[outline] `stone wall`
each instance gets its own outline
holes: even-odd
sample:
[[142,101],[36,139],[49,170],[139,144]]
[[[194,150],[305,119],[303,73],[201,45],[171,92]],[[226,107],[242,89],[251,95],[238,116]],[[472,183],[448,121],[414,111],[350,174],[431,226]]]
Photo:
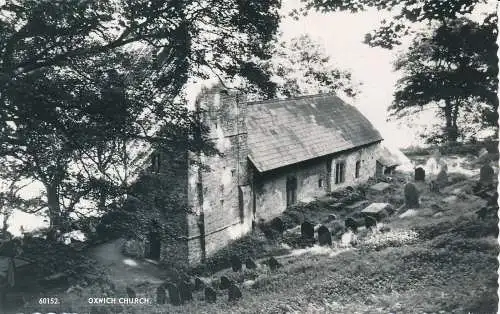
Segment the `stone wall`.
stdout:
[[[160,242],[160,261],[167,264],[184,264],[188,261],[187,248],[188,225],[187,214],[190,210],[188,203],[188,156],[187,152],[180,152],[176,153],[160,151],[156,151],[150,157],[149,164],[147,168],[137,181],[134,189],[136,194],[149,205],[157,209],[160,214],[157,216],[152,214],[151,219],[155,219],[161,227],[158,231],[158,235]],[[145,232],[143,236],[146,256],[150,250],[149,233],[149,228],[145,227]]]
[[196,213],[188,217],[189,232],[188,239],[189,263],[195,264],[200,262],[228,244],[232,239],[236,239],[250,230],[252,225],[251,196],[248,185],[247,166],[248,149],[247,144],[247,134],[244,116],[246,109],[246,104],[233,92],[222,93],[220,86],[204,91],[199,101],[199,106],[204,113],[203,121],[210,129],[210,136],[221,155],[217,156],[193,156],[199,159],[200,163],[209,167],[209,169],[202,169],[196,165],[191,165],[189,169],[188,202],[194,208]]
[[[379,144],[373,144],[368,146],[345,152],[307,161],[299,164],[287,167],[261,175],[255,175],[256,211],[256,219],[267,221],[279,215],[286,210],[286,184],[287,178],[293,176],[297,178],[297,201],[302,202],[310,202],[316,197],[323,196],[328,192],[354,185],[364,182],[375,175],[376,167],[376,161],[378,157]],[[343,183],[335,184],[336,166],[337,161],[345,161],[345,180]],[[361,164],[358,178],[355,177],[355,167],[358,160],[362,163]],[[329,162],[331,162],[330,178],[328,176],[328,170]]]

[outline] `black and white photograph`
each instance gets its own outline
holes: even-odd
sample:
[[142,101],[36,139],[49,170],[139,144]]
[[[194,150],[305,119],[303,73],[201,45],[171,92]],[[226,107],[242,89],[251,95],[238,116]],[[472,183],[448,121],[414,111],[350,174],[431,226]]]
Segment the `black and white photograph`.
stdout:
[[499,173],[498,76],[498,1],[487,0],[0,0],[0,314],[284,313],[294,314],[499,313],[499,260],[498,177]]

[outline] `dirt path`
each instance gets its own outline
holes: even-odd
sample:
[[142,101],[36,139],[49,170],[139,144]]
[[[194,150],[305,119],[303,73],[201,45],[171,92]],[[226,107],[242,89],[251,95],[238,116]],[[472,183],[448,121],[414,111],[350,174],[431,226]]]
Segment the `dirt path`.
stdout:
[[139,260],[124,256],[121,252],[121,246],[124,241],[122,238],[108,243],[101,244],[90,250],[90,256],[103,266],[108,269],[107,273],[112,281],[114,282],[117,288],[122,288],[128,286],[137,286],[146,282],[153,284],[159,284],[163,283],[164,273],[157,265],[147,260]]

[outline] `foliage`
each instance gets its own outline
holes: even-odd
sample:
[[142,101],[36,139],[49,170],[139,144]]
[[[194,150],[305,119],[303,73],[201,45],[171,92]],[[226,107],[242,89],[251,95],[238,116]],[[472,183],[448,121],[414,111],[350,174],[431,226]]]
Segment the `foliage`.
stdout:
[[280,42],[274,49],[272,63],[270,66],[270,71],[277,82],[277,93],[285,97],[289,97],[302,95],[323,93],[342,92],[350,97],[354,97],[357,93],[357,86],[351,80],[351,75],[349,72],[340,70],[334,67],[329,56],[325,53],[320,45],[312,40],[308,35],[303,35],[287,41]]
[[[371,46],[378,46],[389,49],[399,46],[411,34],[414,40],[409,52],[397,62],[396,69],[404,71],[403,78],[399,80],[393,104],[389,111],[398,118],[416,112],[424,106],[432,105],[439,106],[438,114],[444,118],[446,124],[439,130],[433,130],[429,136],[429,142],[436,143],[456,140],[465,133],[474,136],[478,129],[492,128],[498,134],[498,110],[497,87],[498,64],[496,38],[497,34],[497,14],[490,11],[481,23],[474,22],[469,19],[472,13],[488,1],[478,0],[466,0],[450,1],[428,0],[421,1],[409,0],[346,0],[336,1],[302,0],[303,7],[290,13],[293,17],[298,18],[312,10],[324,12],[341,11],[359,12],[371,8],[393,12],[394,16],[388,22],[384,20],[379,28],[365,36],[365,42]],[[427,27],[422,31],[417,28],[424,25]],[[434,32],[430,37],[429,30]]]
[[410,34],[415,32],[411,24],[420,22],[424,23],[428,23],[436,21],[453,20],[471,13],[478,6],[487,2],[483,0],[464,0],[450,1],[428,0],[421,1],[411,0],[329,0],[325,1],[319,0],[301,0],[304,6],[291,12],[291,16],[298,18],[302,15],[307,15],[310,10],[325,12],[343,11],[358,12],[373,8],[393,12],[394,14],[390,21],[383,21],[382,26],[378,29],[366,35],[365,42],[371,46],[379,46],[384,48],[391,49],[401,44],[401,39]]
[[272,0],[252,4],[239,1],[209,1],[203,3],[173,0],[164,2],[138,1],[116,1],[95,3],[91,1],[9,1],[4,2],[0,7],[0,153],[5,168],[4,178],[35,180],[43,184],[46,194],[27,205],[29,213],[47,209],[52,226],[65,229],[71,215],[79,213],[78,207],[84,198],[89,198],[102,210],[113,200],[126,192],[147,151],[144,146],[186,147],[192,150],[206,148],[205,144],[189,136],[198,126],[178,98],[189,76],[206,77],[208,70],[247,77],[263,89],[267,88],[265,72],[252,59],[269,59],[269,44],[277,31],[279,2]]
[[[395,97],[393,105],[388,108],[392,115],[400,117],[425,106],[434,105],[438,107],[438,114],[445,119],[444,138],[449,141],[454,142],[461,133],[466,133],[465,127],[473,125],[484,128],[490,126],[497,128],[498,108],[497,87],[498,83],[497,48],[495,43],[496,33],[496,21],[490,17],[480,24],[463,18],[451,21],[437,28],[431,36],[422,34],[416,37],[408,52],[396,62],[396,70],[403,70],[403,75],[396,87]],[[461,118],[463,126],[458,126]]]

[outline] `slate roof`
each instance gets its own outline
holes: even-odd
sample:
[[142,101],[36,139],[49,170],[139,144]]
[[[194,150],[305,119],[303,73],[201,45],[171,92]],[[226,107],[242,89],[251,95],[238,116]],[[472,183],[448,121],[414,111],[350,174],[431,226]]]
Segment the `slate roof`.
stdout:
[[249,158],[260,173],[300,162],[353,148],[382,140],[381,135],[372,125],[357,109],[331,94],[321,94],[282,100],[276,100],[248,103],[247,118]]

